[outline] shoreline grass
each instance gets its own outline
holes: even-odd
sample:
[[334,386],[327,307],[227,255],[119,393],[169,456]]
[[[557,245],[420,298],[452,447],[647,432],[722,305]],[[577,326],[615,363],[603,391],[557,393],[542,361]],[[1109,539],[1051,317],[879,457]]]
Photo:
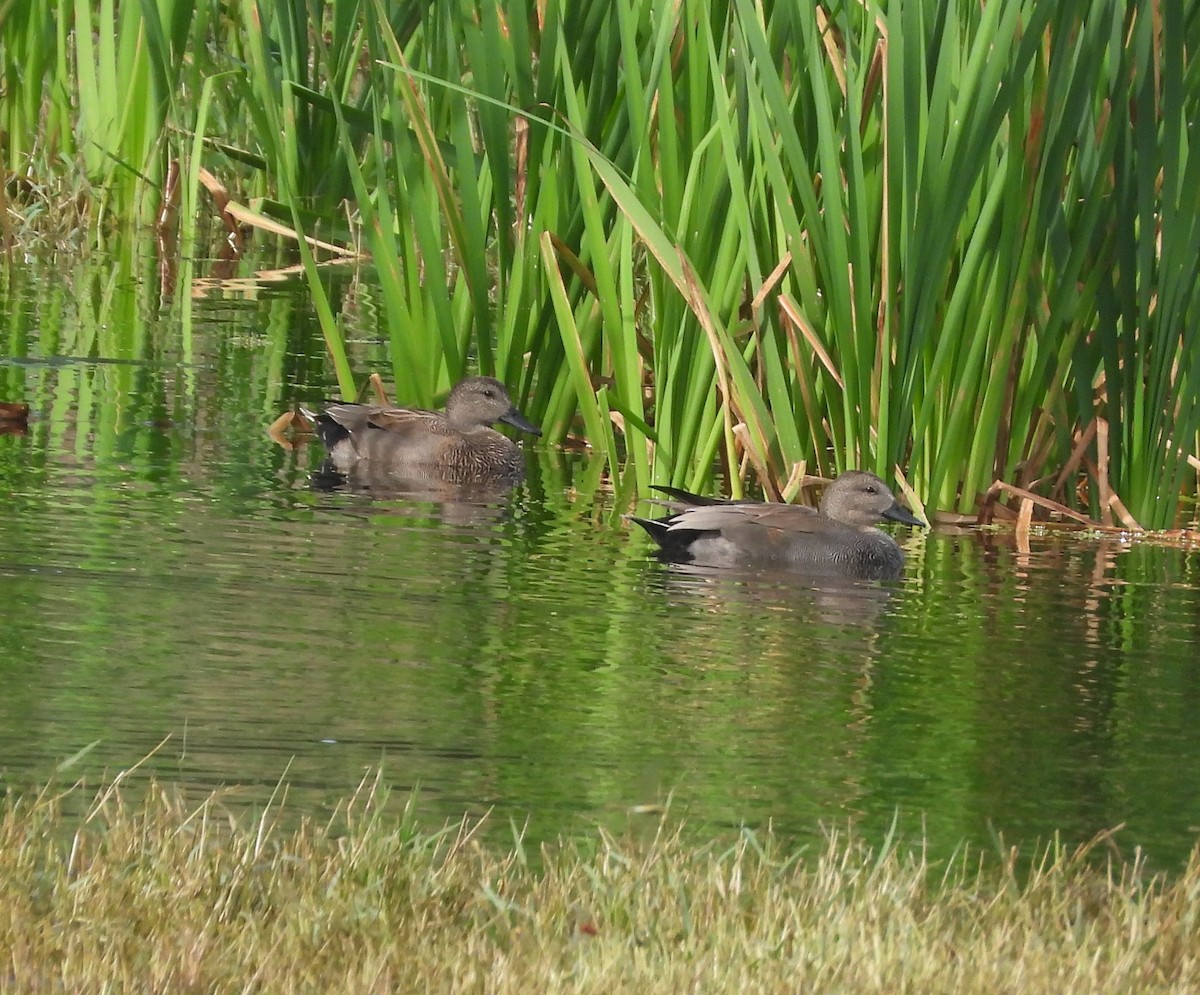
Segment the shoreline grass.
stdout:
[[478,821],[422,832],[409,816],[384,815],[385,791],[368,778],[326,824],[304,819],[283,830],[277,808],[255,818],[232,816],[216,794],[191,807],[157,784],[134,799],[117,783],[89,798],[81,787],[7,800],[0,824],[0,983],[3,990],[606,992],[755,991],[955,992],[1196,990],[1200,977],[1193,896],[1200,883],[1200,858],[1170,878],[1103,853],[1104,837],[1074,851],[1053,844],[1032,855],[965,853],[942,865],[891,839],[874,848],[846,833],[828,832],[825,846],[792,853],[770,831],[697,846],[666,820],[648,838],[567,840],[528,854],[518,838],[508,850],[480,842]]

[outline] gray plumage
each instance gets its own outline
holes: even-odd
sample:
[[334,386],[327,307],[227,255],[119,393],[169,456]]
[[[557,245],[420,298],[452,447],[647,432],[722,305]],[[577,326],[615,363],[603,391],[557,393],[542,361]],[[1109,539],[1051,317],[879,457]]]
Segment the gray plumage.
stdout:
[[925,525],[899,504],[881,478],[863,471],[846,471],[826,487],[818,509],[786,504],[710,499],[672,488],[660,488],[676,499],[667,503],[674,513],[660,521],[633,517],[659,545],[663,559],[712,567],[746,567],[784,569],[803,573],[871,579],[896,579],[905,564],[901,549],[891,537],[873,526],[880,521],[891,520],[917,526]]
[[518,482],[524,474],[524,458],[517,444],[490,426],[500,422],[537,436],[542,433],[514,406],[503,383],[491,377],[469,377],[451,390],[443,411],[334,402],[318,413],[300,410],[312,420],[328,454],[328,464],[337,472],[350,477],[392,475],[409,480],[421,478],[455,484]]

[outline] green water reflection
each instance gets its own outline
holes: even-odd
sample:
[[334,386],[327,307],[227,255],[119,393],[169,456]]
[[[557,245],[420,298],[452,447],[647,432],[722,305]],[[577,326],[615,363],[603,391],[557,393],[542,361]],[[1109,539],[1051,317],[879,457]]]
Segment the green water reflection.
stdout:
[[[767,823],[803,838],[848,819],[881,838],[898,812],[905,832],[947,853],[962,840],[1027,842],[1059,832],[1072,843],[1124,822],[1118,841],[1170,864],[1190,850],[1200,818],[1200,736],[1196,725],[1200,586],[1195,555],[1172,548],[1064,538],[1039,538],[1022,554],[1006,535],[932,533],[904,538],[910,561],[903,584],[813,589],[780,580],[668,571],[581,480],[590,468],[554,452],[534,452],[527,484],[505,501],[452,505],[313,491],[308,474],[319,453],[276,447],[263,428],[289,401],[333,392],[302,295],[234,296],[196,304],[190,341],[181,345],[173,314],[136,278],[114,287],[84,271],[70,289],[9,270],[4,276],[5,358],[0,358],[0,400],[27,400],[35,413],[28,435],[0,435],[0,778],[16,791],[46,782],[60,761],[98,741],[63,777],[96,779],[128,767],[170,737],[142,770],[199,791],[231,785],[230,802],[261,805],[285,776],[294,810],[321,813],[379,765],[399,797],[419,785],[421,809],[432,821],[495,809],[494,831],[506,838],[510,816],[539,838],[624,820],[628,807],[667,800],[701,828]],[[360,370],[380,361],[381,341],[364,329],[354,345]]]

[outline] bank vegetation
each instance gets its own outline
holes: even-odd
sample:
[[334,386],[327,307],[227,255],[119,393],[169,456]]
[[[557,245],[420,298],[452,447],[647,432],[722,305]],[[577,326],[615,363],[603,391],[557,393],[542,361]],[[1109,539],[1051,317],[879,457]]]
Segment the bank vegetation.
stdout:
[[1200,3],[1147,0],[939,0],[798,4],[740,0],[622,0],[609,4],[354,0],[53,1],[0,5],[4,182],[1,237],[10,250],[54,226],[108,249],[139,231],[179,268],[171,286],[185,299],[217,234],[280,241],[282,254],[305,266],[331,364],[346,395],[357,393],[370,371],[352,367],[344,342],[342,273],[369,262],[397,397],[426,404],[468,371],[501,375],[552,443],[581,442],[606,459],[619,492],[642,494],[651,482],[791,498],[807,475],[860,466],[899,480],[921,510],[974,515],[991,500],[1055,502],[1103,524],[1165,528],[1175,521],[1180,496],[1195,490],[1200,419],[1200,157],[1191,156],[1192,122],[1200,118]]

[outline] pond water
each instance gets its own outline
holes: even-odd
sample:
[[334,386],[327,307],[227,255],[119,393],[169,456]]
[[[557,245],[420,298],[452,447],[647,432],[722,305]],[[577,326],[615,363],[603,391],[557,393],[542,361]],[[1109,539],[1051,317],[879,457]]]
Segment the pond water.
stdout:
[[[189,332],[154,298],[152,273],[83,269],[67,278],[32,264],[0,271],[0,400],[27,400],[33,413],[27,434],[0,435],[0,787],[14,792],[83,778],[93,785],[147,758],[130,783],[157,777],[197,796],[224,787],[226,804],[260,808],[283,782],[290,812],[324,817],[372,771],[429,824],[490,810],[497,840],[511,839],[510,819],[536,840],[626,824],[631,808],[668,803],[697,832],[770,824],[801,841],[846,822],[877,841],[893,825],[944,855],[964,840],[984,847],[1061,838],[1072,845],[1121,824],[1117,845],[1167,867],[1186,857],[1200,824],[1200,574],[1196,554],[1161,545],[1035,535],[1026,553],[1005,532],[900,532],[909,561],[901,583],[834,585],[671,569],[657,562],[641,530],[625,525],[583,458],[532,446],[527,482],[508,498],[470,503],[366,496],[311,487],[318,447],[280,448],[264,427],[291,403],[335,394],[302,286],[215,291],[194,301]],[[388,369],[367,291],[353,348],[357,370]]]

